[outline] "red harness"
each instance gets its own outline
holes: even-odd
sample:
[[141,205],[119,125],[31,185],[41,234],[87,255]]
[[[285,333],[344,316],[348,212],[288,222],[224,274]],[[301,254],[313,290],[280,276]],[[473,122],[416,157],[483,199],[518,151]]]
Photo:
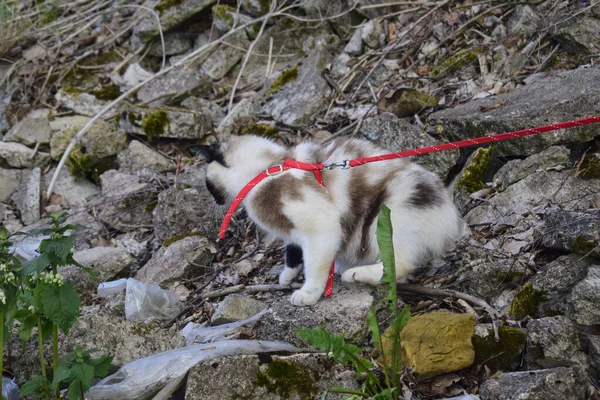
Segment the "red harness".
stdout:
[[[339,167],[345,169],[374,162],[420,155],[493,142],[497,142],[542,133],[600,122],[600,115],[577,120],[511,132],[487,136],[431,146],[418,149],[407,150],[378,156],[360,158],[338,162],[320,163],[310,164],[288,159],[282,164],[273,166],[262,172],[248,183],[239,193],[234,200],[224,218],[218,238],[224,239],[228,225],[235,211],[248,192],[266,178],[283,172],[292,168],[313,172],[318,182],[324,186],[321,171]],[[334,261],[331,266],[325,293],[325,297],[330,297],[333,291]]]

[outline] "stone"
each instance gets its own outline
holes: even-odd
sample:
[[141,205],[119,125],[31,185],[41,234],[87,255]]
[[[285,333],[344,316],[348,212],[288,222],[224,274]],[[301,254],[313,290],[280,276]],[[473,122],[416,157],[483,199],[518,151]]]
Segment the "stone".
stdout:
[[3,202],[10,198],[11,194],[18,188],[21,182],[22,174],[21,170],[10,169],[6,169],[0,168],[0,202]]
[[[208,7],[215,3],[217,0],[190,0],[172,1],[164,0],[154,7],[158,12],[160,19],[160,24],[164,32],[167,31],[197,15]],[[157,26],[157,22],[154,15],[148,15],[139,22],[134,28],[134,33],[142,42],[146,43],[150,41],[159,34],[159,30]]]
[[244,121],[252,117],[255,113],[257,100],[255,96],[244,98],[238,103],[233,108],[221,121],[215,131],[223,138],[225,138],[239,131],[240,126],[245,125]]
[[[459,140],[541,126],[573,119],[577,116],[600,115],[600,67],[594,67],[562,72],[554,76],[539,80],[530,85],[518,87],[511,92],[473,101],[430,114],[427,122],[431,125],[442,125],[447,136]],[[552,145],[588,142],[600,133],[598,125],[591,124],[584,126],[529,136],[494,144],[496,150],[500,156],[527,156],[545,150]],[[506,100],[503,106],[484,113],[480,112],[480,107],[491,107]]]
[[369,310],[374,305],[374,299],[371,293],[371,288],[354,284],[346,285],[336,280],[332,297],[322,299],[315,305],[311,307],[296,307],[291,304],[289,293],[274,300],[269,309],[263,317],[257,336],[263,340],[279,340],[302,347],[306,344],[295,334],[296,330],[303,328],[313,328],[320,327],[335,335],[343,333],[346,340],[351,343],[359,344],[366,338],[368,329],[366,320]]
[[528,339],[526,357],[527,369],[531,370],[536,369],[563,367],[577,365],[585,369],[590,366],[586,356],[580,349],[580,343],[579,334],[575,327],[567,317],[561,316],[553,316],[529,321],[527,325],[527,335]]
[[[63,89],[60,89],[55,96],[56,100],[62,104],[62,106],[71,110],[78,114],[90,117],[93,117],[111,102],[108,100],[101,100],[92,94],[83,92],[75,92]],[[103,115],[106,118],[114,115],[114,111],[109,111]]]
[[35,168],[32,170],[24,171],[21,183],[18,189],[13,193],[11,197],[20,213],[22,224],[27,225],[32,224],[40,219],[41,185],[41,172],[40,168]]
[[473,364],[475,353],[471,341],[474,331],[476,321],[474,316],[470,314],[457,314],[445,312],[433,312],[411,317],[401,333],[400,339],[404,365],[413,370],[419,379],[426,379],[438,375],[459,370],[468,367]]
[[5,110],[6,106],[10,103],[12,96],[13,95],[5,93],[3,90],[0,90],[0,139],[2,139],[4,133],[9,127],[8,120],[7,122]]
[[[208,191],[203,187],[201,188],[193,188],[181,189],[175,188],[166,190],[159,194],[158,198],[158,202],[153,212],[153,223],[155,236],[158,241],[163,242],[175,237],[189,234],[198,233],[211,239],[216,239],[218,234],[219,228],[218,221],[213,214],[214,200]],[[206,173],[202,170],[202,174]]]
[[131,107],[123,112],[119,121],[119,126],[127,132],[137,134],[144,135],[150,140],[160,137],[165,138],[188,139],[199,139],[203,137],[208,133],[212,131],[212,122],[203,115],[187,109],[167,107],[163,108],[153,108]]
[[50,155],[42,152],[37,152],[19,143],[4,142],[0,140],[0,164],[5,163],[14,168],[24,168],[45,167],[50,161]]
[[600,304],[600,266],[593,266],[588,269],[587,276],[573,288],[571,295],[570,302],[573,312],[571,316],[576,323],[584,325],[591,325],[600,324],[600,310],[597,305]]
[[511,400],[516,399],[539,400],[586,400],[587,380],[585,375],[580,369],[560,367],[558,368],[530,371],[500,373],[495,378],[487,380],[480,386],[479,395],[482,400]]
[[10,142],[17,142],[29,146],[34,146],[37,144],[45,144],[50,141],[51,129],[47,116],[48,110],[35,110],[14,126],[11,129],[5,136],[3,140]]
[[571,19],[566,25],[560,27],[554,36],[555,39],[562,44],[562,47],[578,54],[597,54],[600,50],[600,19],[586,16],[579,19]]
[[77,130],[81,129],[84,125],[88,123],[91,118],[86,116],[76,115],[70,115],[72,116],[67,116],[55,118],[49,122],[52,131],[55,132],[64,130],[68,128],[72,128],[77,127]]
[[209,100],[192,96],[188,98],[181,102],[182,106],[199,113],[205,116],[210,118],[214,126],[218,126],[219,123],[224,119],[226,115],[223,111],[222,107],[215,103]]
[[509,35],[521,35],[528,36],[538,32],[538,26],[540,26],[542,21],[541,17],[528,5],[521,5],[516,7],[514,11],[507,22],[507,27]]
[[128,148],[120,153],[117,158],[120,170],[133,173],[141,170],[147,168],[160,173],[168,171],[174,168],[173,162],[166,157],[142,143],[136,140],[132,140],[129,144]]
[[[76,179],[72,176],[67,168],[62,168],[58,176],[57,180],[53,189],[53,193],[62,197],[70,207],[76,207],[85,206],[100,194],[99,188],[91,182],[85,179]],[[42,189],[46,191],[55,172],[55,167],[42,177]]]
[[[397,151],[439,144],[442,140],[436,140],[421,129],[389,113],[383,113],[378,116],[366,118],[363,122],[360,132],[363,136],[390,151]],[[411,160],[435,173],[443,179],[446,178],[450,170],[458,160],[459,156],[459,152],[454,150],[447,151],[420,156]]]
[[[191,49],[193,45],[193,38],[188,34],[181,32],[169,32],[164,35],[164,44],[165,48],[164,55],[167,56],[182,54]],[[160,37],[156,37],[151,43],[148,53],[148,55],[156,57],[163,57],[163,51]]]
[[590,344],[590,350],[589,354],[590,358],[590,362],[593,367],[600,371],[600,336],[590,336],[588,337]]
[[[87,154],[95,160],[98,161],[104,158],[114,156],[127,147],[127,137],[124,131],[115,131],[106,121],[97,120],[83,136],[78,143],[85,148],[85,154]],[[50,141],[51,155],[54,160],[59,160],[68,146],[72,139],[80,130],[81,126],[73,126],[54,134]]]
[[[161,106],[169,100],[175,100],[181,97],[192,95],[200,96],[210,93],[211,86],[211,82],[209,78],[199,70],[186,67],[181,67],[173,70],[143,86],[137,93],[137,98],[142,102],[155,107]],[[173,93],[173,96],[162,96],[166,93]]]
[[[221,399],[280,400],[292,399],[296,400],[318,398],[319,394],[335,386],[340,386],[348,390],[359,390],[360,387],[353,372],[346,370],[325,354],[319,353],[302,353],[289,356],[276,355],[263,357],[255,355],[242,355],[222,358],[200,363],[191,369],[188,376],[185,400]],[[342,398],[342,394],[328,393],[327,399],[337,400]]]
[[209,272],[210,263],[216,250],[208,240],[202,237],[196,236],[189,236],[162,246],[159,250],[154,253],[152,257],[137,273],[135,278],[141,282],[145,283],[158,285],[170,288],[174,287],[174,283],[183,278],[190,278],[200,276],[201,274]]
[[553,146],[543,151],[535,154],[523,160],[511,160],[499,169],[493,180],[500,179],[507,185],[511,185],[539,170],[544,169],[548,169],[560,167],[565,168],[570,167],[571,163],[569,159],[570,150],[563,146]]
[[119,247],[96,247],[89,249],[75,252],[73,255],[74,260],[85,267],[91,268],[97,279],[92,278],[87,272],[80,268],[75,266],[70,266],[59,268],[59,272],[65,277],[65,281],[72,282],[81,294],[87,297],[95,295],[98,284],[104,282],[112,280],[133,268],[136,260],[124,249]]
[[344,48],[344,52],[352,56],[360,56],[363,52],[362,29],[363,28],[357,28]]
[[244,32],[239,32],[230,39],[237,47],[233,47],[227,44],[223,44],[206,59],[202,65],[202,71],[213,80],[218,80],[224,77],[245,55],[245,51],[239,48],[248,48],[249,44]]
[[522,279],[530,273],[529,268],[517,264],[510,260],[497,260],[495,261],[478,263],[464,270],[459,277],[467,291],[488,300],[491,300],[500,295],[504,290],[517,288]]
[[475,350],[475,365],[479,365],[483,364],[489,367],[501,370],[513,370],[517,368],[521,365],[523,357],[523,352],[526,348],[527,334],[520,329],[506,326],[506,325],[498,327],[498,332],[499,340],[496,340],[492,324],[480,324],[476,326],[475,334],[472,338],[472,342]]
[[421,111],[425,108],[435,106],[439,100],[436,97],[412,88],[400,88],[388,96],[381,98],[378,103],[378,109],[382,112],[388,112],[393,114],[400,118],[411,117]]
[[363,42],[372,49],[376,49],[380,47],[379,36],[384,33],[382,24],[380,20],[370,20],[362,27],[361,32],[361,37]]
[[257,314],[268,306],[263,302],[244,295],[233,294],[225,297],[217,307],[211,319],[211,325],[214,326],[244,320],[249,318]]
[[593,209],[579,212],[559,209],[546,212],[544,216],[545,228],[545,233],[542,239],[542,244],[549,248],[566,251],[574,252],[579,254],[600,256],[600,210]]

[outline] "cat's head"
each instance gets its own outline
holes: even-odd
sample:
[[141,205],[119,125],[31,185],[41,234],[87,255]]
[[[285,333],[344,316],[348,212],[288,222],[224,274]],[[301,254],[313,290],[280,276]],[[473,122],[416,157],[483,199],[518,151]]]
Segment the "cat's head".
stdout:
[[234,198],[244,186],[248,182],[263,170],[285,159],[287,149],[265,138],[249,135],[242,136],[232,136],[228,141],[213,145],[197,146],[197,151],[204,158],[207,165],[206,180],[206,187],[219,205],[233,201]]

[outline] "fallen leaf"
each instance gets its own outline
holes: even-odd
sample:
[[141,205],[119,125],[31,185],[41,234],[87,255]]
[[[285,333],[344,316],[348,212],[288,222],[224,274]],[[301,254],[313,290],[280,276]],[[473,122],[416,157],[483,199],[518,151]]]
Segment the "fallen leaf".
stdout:
[[391,43],[396,41],[397,39],[397,24],[393,23],[389,23],[388,26],[388,42]]
[[461,377],[455,374],[444,374],[433,378],[430,383],[429,391],[428,395],[433,396],[442,396],[448,394],[448,388],[457,382],[461,380]]
[[417,68],[417,74],[421,76],[425,76],[429,75],[429,69],[430,69],[429,65],[422,65]]
[[499,108],[503,106],[507,103],[507,100],[505,100],[501,102],[488,107],[484,106],[480,106],[480,110],[482,113],[486,112]]
[[36,44],[23,51],[22,55],[23,57],[26,61],[30,61],[41,60],[45,58],[47,51],[44,47],[38,44]]

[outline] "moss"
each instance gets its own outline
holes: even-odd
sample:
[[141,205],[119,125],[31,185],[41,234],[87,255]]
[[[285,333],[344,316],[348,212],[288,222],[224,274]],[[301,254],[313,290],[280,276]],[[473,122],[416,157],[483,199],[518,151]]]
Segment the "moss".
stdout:
[[586,154],[581,160],[578,164],[576,176],[582,179],[596,179],[600,178],[600,156],[594,153],[590,154]]
[[315,397],[318,392],[318,388],[312,375],[310,370],[306,367],[287,361],[279,359],[275,359],[267,366],[265,371],[259,371],[256,378],[253,382],[256,386],[264,387],[270,393],[277,395],[283,399],[289,399],[293,393],[297,393],[300,399],[311,399]]
[[114,100],[119,97],[121,93],[119,87],[115,85],[108,85],[110,86],[105,86],[100,89],[89,92],[100,100]]
[[587,239],[581,235],[577,235],[571,242],[569,247],[573,252],[581,254],[586,254],[591,252],[595,250],[598,246],[598,241],[594,239]]
[[527,335],[522,331],[518,329],[505,326],[501,326],[498,330],[500,340],[496,341],[493,330],[489,329],[487,337],[482,337],[477,335],[473,336],[472,341],[475,352],[475,364],[478,365],[483,363],[490,366],[503,370],[511,369],[518,363],[526,341]]
[[411,117],[421,111],[425,108],[434,106],[438,103],[439,98],[413,88],[400,88],[394,92],[392,96],[382,98],[378,103],[378,108],[382,111],[390,112],[400,118]]
[[469,49],[463,49],[459,51],[454,55],[448,58],[443,61],[438,65],[432,68],[431,71],[432,75],[436,77],[442,75],[451,74],[461,69],[464,65],[469,64],[475,62],[478,58],[477,53]]
[[169,118],[167,113],[163,110],[158,110],[151,113],[146,114],[143,118],[141,122],[141,127],[144,133],[147,137],[149,141],[153,141],[155,137],[159,137],[165,134],[169,128]]
[[163,244],[164,247],[168,247],[172,244],[180,240],[190,237],[198,236],[199,237],[203,237],[202,233],[196,232],[191,232],[189,233],[188,233],[172,237],[164,241]]
[[216,5],[212,7],[213,15],[213,20],[219,20],[229,28],[233,26],[234,21],[233,14],[236,10],[232,7],[227,5]]
[[481,148],[477,149],[476,153],[469,166],[466,168],[464,173],[459,180],[455,187],[455,192],[459,192],[464,189],[469,193],[472,193],[487,187],[483,182],[484,175],[487,169],[490,159],[492,147],[487,149]]
[[279,130],[277,128],[267,124],[251,124],[243,127],[241,131],[241,135],[254,135],[272,138],[278,136]]
[[153,8],[160,14],[158,15],[162,15],[163,11],[164,11],[174,6],[181,4],[184,0],[164,0],[160,2]]
[[535,291],[529,281],[522,288],[515,296],[510,308],[511,314],[517,319],[521,319],[527,316],[535,317],[537,316],[539,307],[542,302],[546,301],[546,297],[544,293]]
[[543,316],[546,317],[562,316],[566,315],[561,311],[556,309],[549,308],[551,309],[544,310]]
[[72,176],[77,179],[82,179],[86,178],[90,179],[96,183],[100,183],[100,175],[110,169],[111,167],[110,163],[94,159],[91,155],[86,153],[84,146],[79,145],[72,150],[67,159],[67,165]]
[[282,86],[297,79],[298,75],[298,65],[288,70],[283,71],[274,82],[270,86],[266,93],[269,96],[275,94]]

